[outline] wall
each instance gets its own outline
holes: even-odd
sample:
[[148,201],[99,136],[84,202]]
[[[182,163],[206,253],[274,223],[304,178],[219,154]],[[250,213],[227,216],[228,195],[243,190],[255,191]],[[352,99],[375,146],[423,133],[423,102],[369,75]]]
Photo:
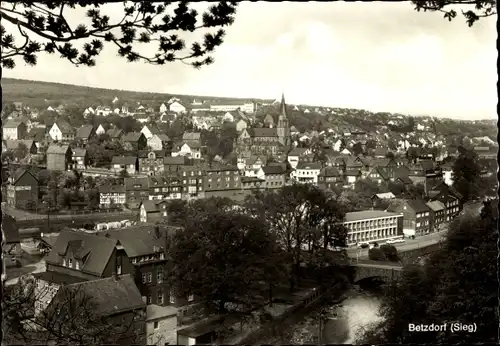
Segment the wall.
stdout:
[[46,271],[58,272],[61,273],[81,278],[88,280],[95,280],[100,278],[101,277],[97,276],[91,274],[85,273],[80,270],[72,269],[70,268],[48,263],[46,263]]
[[[147,344],[150,345],[163,345],[168,342],[171,345],[177,344],[177,318],[174,314],[174,316],[166,316],[166,317],[154,320],[148,320],[146,327],[146,334],[148,339]],[[158,322],[158,329],[154,329],[154,321]]]
[[410,250],[402,252],[399,252],[399,255],[403,264],[410,263],[412,263],[417,257],[421,257],[426,255],[430,253],[438,251],[440,249],[441,245],[440,243],[436,243],[426,247],[414,249],[415,250]]

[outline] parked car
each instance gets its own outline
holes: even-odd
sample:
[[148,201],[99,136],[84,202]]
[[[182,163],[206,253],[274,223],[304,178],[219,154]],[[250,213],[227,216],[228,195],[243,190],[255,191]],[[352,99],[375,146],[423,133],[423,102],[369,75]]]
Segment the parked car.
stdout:
[[394,239],[394,243],[404,243],[405,241],[405,239],[403,238],[397,238],[399,239]]
[[359,245],[358,243],[358,248],[362,248],[363,249],[369,248],[369,244],[367,243],[360,243]]
[[396,239],[390,239],[386,241],[386,244],[392,244],[396,243]]

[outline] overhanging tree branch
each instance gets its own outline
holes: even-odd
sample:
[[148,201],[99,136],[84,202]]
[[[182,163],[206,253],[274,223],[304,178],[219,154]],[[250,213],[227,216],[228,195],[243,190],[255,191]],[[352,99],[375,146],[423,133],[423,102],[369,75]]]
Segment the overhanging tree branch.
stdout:
[[[221,28],[233,24],[237,3],[224,1],[213,4],[201,16],[201,23],[199,23],[198,12],[188,7],[188,2],[182,1],[173,10],[173,15],[165,13],[171,3],[141,2],[130,5],[126,2],[122,3],[124,15],[119,22],[112,24],[108,16],[101,14],[100,7],[104,2],[61,1],[42,4],[25,2],[20,4],[2,3],[0,9],[1,18],[6,22],[17,26],[20,34],[28,38],[28,43],[12,51],[14,38],[2,26],[2,50],[10,49],[2,58],[2,67],[15,68],[14,56],[22,56],[27,64],[35,65],[37,54],[43,52],[50,53],[59,52],[63,58],[78,66],[94,66],[96,57],[100,54],[105,43],[112,42],[118,49],[118,54],[130,61],[141,61],[152,64],[159,65],[175,61],[181,61],[197,68],[212,63],[213,59],[209,54],[222,44],[225,32]],[[65,9],[86,6],[92,7],[86,12],[86,16],[91,22],[90,29],[82,22],[72,28],[64,14]],[[185,41],[178,36],[178,32],[194,32],[194,30],[220,28],[215,33],[205,33],[201,41],[195,41],[190,48],[190,53],[182,53],[186,47]],[[157,52],[151,56],[137,52],[138,44],[158,44]],[[83,48],[75,48],[73,44],[77,42],[83,42]],[[33,37],[41,39],[42,43],[34,42]]]

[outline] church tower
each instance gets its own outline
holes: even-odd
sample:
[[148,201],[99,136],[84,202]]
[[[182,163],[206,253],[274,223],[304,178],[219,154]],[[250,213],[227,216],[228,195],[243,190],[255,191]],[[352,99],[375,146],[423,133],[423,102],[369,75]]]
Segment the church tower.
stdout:
[[282,98],[280,106],[280,113],[277,125],[277,133],[280,143],[286,147],[290,147],[291,143],[291,138],[289,120],[287,116],[286,106],[284,94],[282,94]]

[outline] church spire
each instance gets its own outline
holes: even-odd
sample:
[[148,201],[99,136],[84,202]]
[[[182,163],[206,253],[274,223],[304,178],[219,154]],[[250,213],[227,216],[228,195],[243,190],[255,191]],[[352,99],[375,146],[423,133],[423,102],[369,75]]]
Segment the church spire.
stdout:
[[282,95],[280,107],[280,117],[283,117],[288,118],[287,115],[285,99],[284,94],[283,92]]

